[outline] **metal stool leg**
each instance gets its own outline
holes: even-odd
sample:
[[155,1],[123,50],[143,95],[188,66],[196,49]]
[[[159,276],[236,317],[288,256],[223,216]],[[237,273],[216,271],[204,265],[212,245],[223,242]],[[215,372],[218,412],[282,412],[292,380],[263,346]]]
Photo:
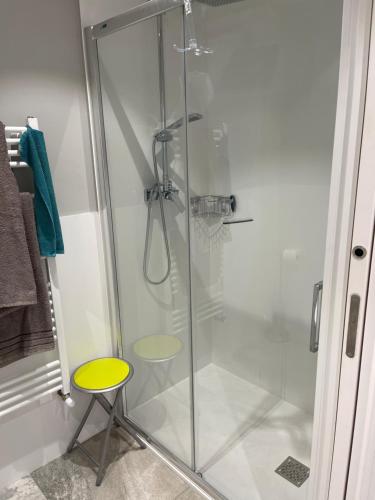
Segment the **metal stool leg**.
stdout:
[[[115,415],[114,418],[115,422],[129,434],[131,435],[142,449],[146,449],[146,446],[136,433],[126,422],[121,416]],[[106,412],[110,415],[112,408],[110,404],[103,394],[96,394],[95,396],[97,400]]]
[[115,420],[123,430],[127,432],[130,436],[132,436],[135,441],[137,442],[141,449],[146,449],[147,447],[144,443],[138,436],[136,432],[132,429],[122,417],[115,416]]
[[99,469],[97,475],[96,486],[100,486],[104,475],[105,463],[109,442],[110,434],[114,419],[117,406],[121,394],[122,386],[117,391],[113,405],[110,414],[108,421],[107,427],[105,433],[104,442],[102,448]]
[[67,449],[68,454],[72,451],[75,444],[83,427],[86,422],[95,402],[95,396],[92,396],[91,400],[85,413]]

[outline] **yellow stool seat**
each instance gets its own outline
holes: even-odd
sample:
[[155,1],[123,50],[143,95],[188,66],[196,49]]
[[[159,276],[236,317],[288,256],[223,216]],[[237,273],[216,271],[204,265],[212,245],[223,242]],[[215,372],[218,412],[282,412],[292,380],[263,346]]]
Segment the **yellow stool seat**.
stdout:
[[93,360],[85,363],[76,369],[73,375],[72,380],[73,385],[79,390],[87,392],[104,392],[113,390],[125,384],[132,375],[133,371],[132,367],[129,363],[122,359],[111,357],[106,357]]

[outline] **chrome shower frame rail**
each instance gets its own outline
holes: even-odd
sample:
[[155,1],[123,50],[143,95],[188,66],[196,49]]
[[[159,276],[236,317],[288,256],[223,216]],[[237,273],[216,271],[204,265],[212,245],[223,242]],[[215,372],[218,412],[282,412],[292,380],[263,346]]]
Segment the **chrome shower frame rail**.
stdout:
[[93,39],[98,39],[108,35],[132,25],[146,20],[162,14],[177,7],[180,7],[184,5],[184,0],[150,0],[133,8],[124,13],[106,20],[88,28],[90,31]]
[[[109,302],[111,329],[116,335],[116,340],[119,356],[123,357],[123,346],[118,284],[117,277],[114,230],[111,205],[111,197],[109,179],[103,109],[98,51],[98,40],[106,36],[143,21],[153,18],[157,21],[157,17],[171,10],[183,7],[184,0],[150,0],[120,15],[84,29],[84,46],[86,82],[90,123],[90,129],[98,210],[100,217],[100,231],[104,246],[104,256],[109,298]],[[192,333],[190,325],[191,400],[192,418],[191,424],[192,446],[192,463],[190,468],[160,443],[141,429],[130,419],[126,415],[126,397],[124,401],[125,418],[135,431],[145,439],[145,443],[167,463],[208,498],[226,500],[221,494],[201,477],[195,470],[195,414],[193,394],[194,390],[195,364],[193,353],[193,344]],[[189,195],[187,198],[186,214],[189,218],[190,206]],[[186,182],[188,187],[188,168],[186,164]],[[191,283],[189,283],[189,294],[191,298]],[[183,28],[185,37],[185,24],[183,18]],[[185,119],[187,114],[185,98]],[[190,245],[187,252],[190,256]],[[191,317],[191,302],[189,308]]]

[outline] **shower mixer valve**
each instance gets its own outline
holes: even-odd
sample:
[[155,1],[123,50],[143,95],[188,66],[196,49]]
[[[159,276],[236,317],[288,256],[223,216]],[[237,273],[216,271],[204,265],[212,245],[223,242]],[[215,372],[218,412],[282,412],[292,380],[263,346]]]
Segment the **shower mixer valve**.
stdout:
[[172,201],[177,202],[178,195],[179,191],[177,188],[173,187],[171,181],[169,181],[166,187],[163,183],[155,184],[150,188],[144,188],[144,199],[147,204],[151,201],[158,201],[160,193],[164,199]]

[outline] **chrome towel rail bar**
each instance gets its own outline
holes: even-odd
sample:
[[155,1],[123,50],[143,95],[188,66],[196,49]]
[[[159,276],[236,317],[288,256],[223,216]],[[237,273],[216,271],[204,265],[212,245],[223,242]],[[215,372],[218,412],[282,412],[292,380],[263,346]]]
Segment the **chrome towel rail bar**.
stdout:
[[[69,394],[70,386],[70,380],[68,361],[62,322],[60,292],[55,283],[56,264],[53,259],[45,258],[45,262],[48,285],[48,290],[52,316],[54,334],[57,341],[58,358],[19,376],[11,378],[0,384],[0,418],[41,399],[51,394],[59,393],[70,407],[75,405]],[[28,128],[24,126],[5,126],[6,140],[8,147],[8,156],[12,158],[19,157],[19,149],[20,137]],[[27,124],[35,129],[39,129],[37,119],[33,117],[27,117]],[[27,163],[20,161],[10,161],[10,167],[30,167]]]

